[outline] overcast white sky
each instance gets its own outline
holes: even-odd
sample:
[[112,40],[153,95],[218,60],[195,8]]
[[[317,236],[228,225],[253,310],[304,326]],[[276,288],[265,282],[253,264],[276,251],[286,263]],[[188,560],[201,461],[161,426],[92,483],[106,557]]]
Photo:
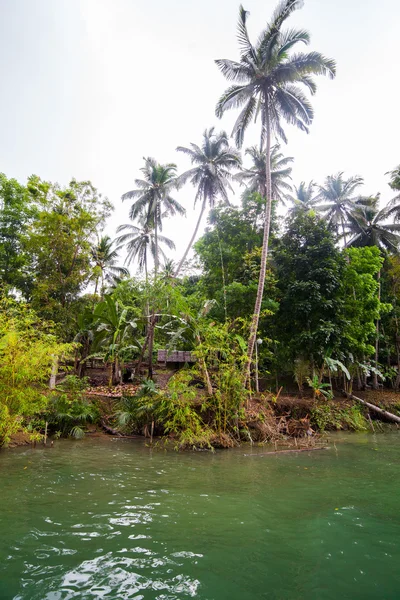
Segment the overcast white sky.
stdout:
[[[176,162],[181,171],[189,166],[185,158],[175,152],[176,146],[200,141],[203,129],[214,124],[231,131],[233,116],[218,122],[214,115],[215,103],[227,84],[213,62],[217,58],[238,58],[235,34],[239,2],[234,0],[0,0],[0,170],[24,182],[31,173],[65,185],[73,175],[78,179],[90,179],[116,206],[108,231],[112,236],[117,225],[128,221],[128,205],[120,202],[121,194],[133,187],[144,156],[153,156],[160,162]],[[283,152],[295,157],[293,183],[312,179],[320,181],[327,175],[343,170],[348,175],[359,174],[365,178],[365,193],[381,192],[384,203],[392,196],[384,173],[400,163],[399,77],[400,37],[400,0],[306,0],[304,8],[291,17],[291,26],[305,26],[312,34],[312,47],[337,60],[338,76],[334,81],[320,79],[318,92],[313,100],[316,116],[309,136],[287,127],[289,143]],[[192,207],[193,190],[188,186],[179,196],[188,211],[188,218],[175,220],[165,226],[164,232],[176,241],[178,258],[189,239],[195,219]],[[271,15],[276,0],[244,0],[244,7],[250,11],[249,30],[256,36]],[[248,134],[246,146],[257,142],[258,136],[255,130]]]

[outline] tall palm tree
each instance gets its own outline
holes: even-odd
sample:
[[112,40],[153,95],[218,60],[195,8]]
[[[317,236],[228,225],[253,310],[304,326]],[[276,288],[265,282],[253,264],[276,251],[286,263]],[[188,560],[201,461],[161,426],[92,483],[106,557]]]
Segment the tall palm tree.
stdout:
[[240,166],[241,161],[239,153],[230,147],[226,132],[215,133],[214,127],[204,131],[201,147],[191,142],[190,148],[179,146],[176,150],[189,156],[193,167],[181,175],[179,179],[182,185],[188,180],[197,189],[194,204],[201,201],[201,208],[198,220],[193,234],[181,260],[176,268],[175,277],[178,275],[194,242],[207,205],[212,209],[219,198],[224,204],[229,205],[227,190],[233,191],[230,182],[233,177],[231,172],[233,168]]
[[[239,182],[247,185],[247,188],[250,193],[258,193],[264,198],[266,198],[266,153],[257,146],[253,146],[245,150],[245,155],[249,155],[252,160],[252,166],[248,169],[244,169],[234,176]],[[289,191],[293,188],[287,181],[291,176],[292,168],[288,165],[294,160],[293,157],[284,157],[280,150],[280,146],[277,144],[271,148],[271,154],[270,158],[271,166],[271,181],[272,199],[284,202],[284,195],[283,191]]]
[[163,217],[173,215],[177,213],[183,215],[185,210],[178,201],[173,198],[171,193],[179,187],[179,181],[177,177],[177,169],[176,165],[171,163],[164,165],[158,163],[152,158],[145,158],[145,165],[141,170],[143,174],[144,178],[135,180],[136,188],[122,195],[122,201],[129,199],[134,201],[131,207],[129,215],[132,221],[138,218],[146,218],[148,224],[154,228],[154,259],[155,273],[157,276],[159,264],[159,231],[162,230],[162,221]]
[[303,87],[313,94],[317,91],[313,75],[328,75],[333,79],[336,68],[335,62],[316,52],[292,54],[292,50],[298,43],[309,44],[310,37],[307,31],[294,29],[282,30],[285,20],[302,4],[301,0],[281,0],[273,14],[272,19],[266,26],[255,44],[251,43],[247,28],[248,13],[240,5],[237,37],[240,48],[240,62],[225,59],[215,61],[225,77],[234,84],[224,92],[217,105],[216,114],[220,118],[227,110],[242,107],[233,129],[233,134],[238,147],[242,146],[245,132],[252,119],[261,116],[261,148],[265,142],[266,164],[266,203],[261,264],[258,289],[248,344],[247,378],[249,377],[252,358],[257,332],[265,279],[271,216],[272,193],[271,170],[271,142],[273,133],[286,141],[286,136],[282,126],[282,120],[307,132],[314,115],[312,106],[303,91]]
[[[154,228],[154,265],[155,277],[157,277],[159,268],[159,232],[162,228],[162,218],[166,216],[185,213],[185,209],[170,194],[180,186],[177,176],[177,166],[171,163],[164,165],[158,163],[152,158],[145,158],[145,166],[141,169],[144,178],[135,180],[136,189],[129,191],[122,196],[122,200],[130,199],[134,200],[129,213],[131,220],[139,219],[145,219],[148,224]],[[154,333],[156,321],[155,308],[153,304],[149,321],[148,331],[139,362],[140,364],[147,346],[149,355],[148,372],[149,379],[153,377],[153,351]]]
[[95,288],[95,294],[97,294],[99,279],[101,279],[101,297],[104,293],[104,281],[107,281],[110,285],[114,283],[116,279],[129,275],[129,270],[116,264],[119,258],[118,248],[115,245],[116,241],[111,239],[109,236],[105,235],[99,239],[97,244],[91,249],[92,256],[97,272]]
[[[132,224],[126,224],[120,225],[117,229],[117,233],[124,231],[125,233],[115,240],[121,245],[126,245],[127,255],[125,262],[128,266],[137,258],[138,263],[138,270],[145,273],[146,284],[148,280],[148,260],[149,254],[153,259],[154,263],[156,262],[155,258],[156,254],[155,231],[153,227],[144,219],[139,219],[139,227]],[[175,245],[172,240],[159,234],[158,237],[158,264],[161,257],[165,262],[166,256],[160,245],[164,244],[170,249],[175,249]]]
[[379,210],[379,195],[374,197],[358,198],[355,203],[354,208],[348,215],[349,219],[346,226],[351,236],[347,246],[357,247],[372,246],[376,246],[384,252],[397,253],[400,248],[400,223],[391,222],[389,221],[393,216],[396,221],[400,215],[400,201],[395,202],[391,202],[385,207]]
[[315,183],[311,180],[307,185],[303,180],[298,187],[294,186],[294,194],[287,194],[284,198],[292,204],[289,212],[293,215],[299,212],[304,211],[308,211],[312,208],[315,201],[314,195]]
[[316,206],[316,210],[322,213],[338,230],[340,225],[342,229],[342,234],[345,246],[347,245],[346,232],[346,223],[352,210],[354,209],[356,199],[355,192],[363,183],[363,178],[358,176],[351,177],[347,180],[343,178],[343,172],[340,172],[335,175],[328,176],[325,181],[323,186],[318,186],[319,191],[316,197],[316,201],[321,201],[325,203]]
[[165,259],[163,269],[161,275],[162,281],[164,281],[164,283],[172,283],[175,277],[175,265],[174,261],[170,259]]

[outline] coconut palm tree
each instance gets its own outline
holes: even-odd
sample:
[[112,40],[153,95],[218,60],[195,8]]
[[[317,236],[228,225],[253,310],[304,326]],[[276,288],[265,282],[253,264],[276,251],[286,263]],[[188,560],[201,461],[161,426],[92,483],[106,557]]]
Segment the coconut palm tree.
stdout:
[[274,12],[271,20],[264,29],[255,44],[251,43],[247,28],[248,13],[240,5],[237,37],[240,48],[240,62],[225,59],[215,61],[225,77],[234,84],[223,93],[216,107],[216,113],[219,118],[229,109],[242,108],[233,129],[233,134],[238,147],[242,146],[245,132],[251,121],[259,115],[261,120],[261,148],[265,143],[266,163],[266,204],[261,265],[258,289],[248,344],[247,378],[249,376],[251,363],[257,332],[265,279],[271,216],[272,193],[271,170],[271,144],[274,133],[286,142],[286,136],[282,126],[283,121],[294,125],[307,132],[314,115],[312,107],[307,97],[303,92],[304,88],[313,94],[317,91],[313,75],[327,75],[334,78],[336,66],[334,61],[317,52],[291,54],[293,49],[298,44],[309,44],[310,37],[307,31],[294,29],[282,30],[283,25],[290,15],[302,4],[301,0],[281,0]]
[[398,191],[396,190],[400,190],[400,165],[393,170],[385,174],[390,175],[390,180],[389,184],[392,189]]
[[148,224],[154,228],[154,259],[155,273],[157,276],[159,264],[159,231],[162,230],[162,221],[163,217],[177,214],[185,215],[185,210],[178,201],[171,196],[171,193],[179,187],[179,182],[177,176],[177,169],[176,165],[171,163],[164,165],[158,163],[152,158],[145,158],[145,165],[141,170],[143,174],[144,178],[135,180],[136,188],[122,195],[122,201],[129,199],[134,201],[131,207],[129,215],[131,220],[141,219],[145,218]]
[[307,185],[303,180],[298,187],[294,186],[294,194],[287,194],[285,197],[286,200],[292,204],[292,206],[289,211],[290,215],[294,215],[301,211],[308,211],[312,209],[315,202],[314,194],[315,184],[312,180]]
[[103,297],[104,291],[104,281],[112,285],[116,279],[129,275],[129,272],[127,268],[117,266],[117,262],[119,258],[118,248],[115,247],[116,241],[112,240],[109,236],[106,235],[101,237],[96,245],[91,250],[93,260],[95,264],[96,281],[95,288],[95,294],[97,294],[99,279],[101,280],[101,297]]
[[379,195],[372,197],[358,198],[355,203],[353,210],[348,214],[349,220],[345,225],[351,237],[347,245],[352,247],[377,246],[383,253],[398,253],[400,246],[400,223],[391,222],[390,219],[397,220],[400,215],[400,200],[390,202],[386,207],[379,209]]
[[191,143],[190,148],[179,146],[176,150],[189,156],[193,167],[181,175],[179,179],[181,185],[189,180],[196,189],[194,204],[201,201],[201,210],[193,234],[181,260],[176,268],[175,277],[178,275],[194,242],[207,205],[212,209],[218,200],[229,206],[227,190],[233,191],[230,182],[233,177],[231,172],[233,168],[240,166],[241,161],[239,153],[234,149],[230,147],[227,135],[224,131],[216,133],[213,127],[204,131],[201,146]]
[[[126,245],[127,254],[125,262],[128,266],[137,258],[139,273],[144,271],[146,283],[148,282],[148,262],[149,254],[153,259],[155,265],[156,262],[155,257],[156,255],[155,230],[145,219],[141,218],[139,221],[139,227],[132,224],[126,224],[120,225],[117,229],[117,233],[125,232],[115,240],[121,245]],[[165,244],[169,249],[175,249],[175,244],[171,239],[159,234],[158,237],[158,264],[161,258],[165,261],[166,257],[164,252],[161,247],[161,244]]]
[[[251,193],[258,193],[264,198],[266,198],[266,153],[257,146],[253,146],[245,150],[245,155],[249,155],[252,160],[252,166],[248,169],[244,169],[235,175],[235,179],[242,183],[246,184],[247,190]],[[283,191],[291,191],[292,187],[287,181],[291,176],[292,168],[288,165],[294,160],[293,157],[284,157],[280,151],[280,147],[277,143],[271,150],[270,163],[271,161],[271,179],[272,199],[284,202],[284,196]]]
[[[185,214],[185,209],[170,194],[179,187],[180,183],[177,177],[177,166],[171,163],[164,165],[158,163],[152,158],[145,158],[145,166],[141,169],[144,178],[135,180],[136,189],[129,191],[122,196],[122,200],[130,199],[134,201],[131,207],[129,215],[131,220],[140,219],[145,219],[148,224],[154,228],[154,271],[157,278],[159,267],[159,232],[162,228],[162,217],[178,214]],[[155,309],[153,305],[151,313],[147,335],[139,362],[140,363],[147,346],[149,355],[149,378],[152,378],[152,367],[154,332],[156,322]]]
[[347,245],[346,232],[346,223],[352,210],[354,209],[356,199],[355,192],[363,183],[363,178],[358,176],[351,177],[346,180],[343,176],[343,172],[340,172],[335,175],[328,176],[325,181],[323,186],[318,186],[318,193],[315,200],[324,202],[315,207],[317,211],[321,212],[335,227],[337,231],[340,225],[342,229],[342,234],[345,246]]
[[163,282],[166,283],[172,283],[175,277],[175,270],[176,270],[174,261],[170,259],[166,259],[164,263],[163,269],[161,273],[161,277]]

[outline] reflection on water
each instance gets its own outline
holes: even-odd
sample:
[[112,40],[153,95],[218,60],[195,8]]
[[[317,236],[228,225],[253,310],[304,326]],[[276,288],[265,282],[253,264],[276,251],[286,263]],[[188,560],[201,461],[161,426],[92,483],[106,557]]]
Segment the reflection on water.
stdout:
[[180,454],[151,451],[140,442],[116,440],[110,438],[75,442],[59,441],[53,449],[22,449],[0,452],[1,527],[0,554],[0,600],[141,599],[168,600],[190,598],[209,600],[268,598],[278,600],[399,598],[400,520],[398,508],[400,486],[398,475],[400,453],[399,434],[343,436],[328,452],[269,456],[247,456],[261,451],[240,449],[209,454]]

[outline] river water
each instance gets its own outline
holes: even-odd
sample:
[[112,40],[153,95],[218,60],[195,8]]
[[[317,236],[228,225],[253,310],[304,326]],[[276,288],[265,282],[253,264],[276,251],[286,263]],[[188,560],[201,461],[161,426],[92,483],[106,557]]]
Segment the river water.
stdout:
[[400,599],[400,432],[376,435],[362,434],[332,437],[329,451],[264,456],[265,449],[242,448],[211,453],[178,453],[152,450],[138,440],[86,439],[79,441],[57,441],[54,448],[20,449],[0,452],[0,600],[135,599],[170,600],[192,598],[203,600],[315,600]]

